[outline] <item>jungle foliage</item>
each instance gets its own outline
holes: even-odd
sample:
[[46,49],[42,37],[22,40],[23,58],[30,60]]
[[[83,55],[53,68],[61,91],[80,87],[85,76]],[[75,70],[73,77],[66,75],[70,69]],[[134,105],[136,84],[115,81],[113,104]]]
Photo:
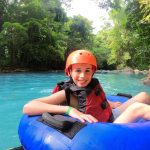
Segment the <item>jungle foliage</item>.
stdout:
[[145,0],[113,0],[106,0],[101,3],[101,1],[95,0],[96,3],[101,7],[108,10],[110,18],[113,22],[113,25],[106,23],[105,27],[96,34],[93,34],[92,22],[81,16],[67,17],[66,13],[62,7],[62,3],[70,7],[71,0],[20,0],[0,0],[0,68],[12,67],[13,68],[29,68],[37,70],[58,69],[64,69],[65,59],[70,52],[76,49],[90,49],[97,56],[98,66],[103,69],[121,69],[127,66],[140,69],[147,69],[150,65],[150,23],[148,18],[150,9],[145,4]]

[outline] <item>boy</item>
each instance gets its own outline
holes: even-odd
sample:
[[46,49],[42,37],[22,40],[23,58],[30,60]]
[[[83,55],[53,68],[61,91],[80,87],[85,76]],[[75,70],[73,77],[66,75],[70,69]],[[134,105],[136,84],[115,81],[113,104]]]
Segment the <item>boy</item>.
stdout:
[[[63,114],[65,113],[72,117],[76,118],[83,122],[87,121],[91,123],[98,122],[107,122],[122,123],[126,123],[133,122],[140,118],[150,120],[150,96],[144,92],[140,93],[132,98],[126,102],[122,104],[118,102],[111,102],[107,100],[104,92],[98,80],[92,77],[97,69],[96,57],[89,51],[85,50],[78,50],[71,53],[67,58],[65,71],[66,75],[70,77],[69,81],[58,84],[54,91],[55,93],[49,96],[41,98],[36,99],[31,101],[24,106],[23,111],[25,114],[32,115],[37,115],[46,112],[57,114]],[[112,108],[114,108],[115,117],[113,118]],[[69,106],[62,105],[65,101]],[[117,111],[117,116],[116,114]]]

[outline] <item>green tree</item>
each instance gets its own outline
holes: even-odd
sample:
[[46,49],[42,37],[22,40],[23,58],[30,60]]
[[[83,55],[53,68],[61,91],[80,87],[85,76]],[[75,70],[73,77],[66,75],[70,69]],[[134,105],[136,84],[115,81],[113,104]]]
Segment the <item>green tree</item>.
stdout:
[[150,25],[148,22],[144,22],[142,21],[143,17],[143,12],[141,12],[140,5],[138,1],[137,0],[134,0],[130,2],[129,0],[126,11],[128,16],[128,20],[127,23],[126,28],[129,32],[129,38],[128,42],[130,47],[130,53],[132,60],[131,58],[130,66],[139,68],[140,69],[147,69],[150,63],[150,52],[149,54],[150,48]]
[[[2,39],[0,43],[1,48],[0,55],[1,58],[6,58],[5,63],[3,61],[3,66],[7,61],[7,64],[29,67],[36,68],[36,69],[40,68],[61,68],[64,60],[64,54],[67,47],[67,34],[65,30],[65,22],[67,22],[67,18],[66,14],[62,8],[61,9],[61,4],[59,0],[43,0],[45,1],[37,0],[21,0],[19,1],[15,0],[8,3],[6,12],[4,15],[5,21],[10,22],[5,24],[3,29],[0,35],[1,39]],[[17,44],[16,41],[19,41],[22,47]],[[21,32],[21,27],[25,29]],[[8,31],[6,35],[6,30],[10,30]],[[7,40],[3,40],[7,38]],[[17,58],[16,60],[13,58]],[[20,24],[20,29],[19,27]]]
[[106,0],[102,3],[100,3],[101,7],[105,8],[109,10],[110,17],[113,21],[114,25],[108,34],[109,34],[107,41],[108,45],[108,47],[111,51],[111,55],[110,55],[108,60],[109,64],[113,64],[117,65],[118,68],[122,68],[127,65],[128,66],[135,68],[144,69],[148,68],[150,61],[149,45],[150,41],[150,36],[149,38],[150,32],[150,25],[142,20],[143,18],[143,11],[141,11],[140,6],[138,0],[130,0],[126,1],[124,0],[120,0],[114,1],[116,0],[109,1],[111,0]]
[[122,69],[123,67],[127,66],[128,61],[131,59],[130,54],[128,51],[127,42],[127,32],[126,28],[127,16],[125,11],[126,9],[126,7],[122,0],[118,0],[116,4],[115,2],[114,8],[110,12],[109,11],[110,17],[113,21],[114,25],[114,27],[110,30],[108,40],[107,38],[109,45],[108,43],[108,48],[112,50],[111,51],[108,61],[109,64],[116,64],[118,69]]
[[107,41],[109,40],[107,40],[109,35],[109,28],[103,28],[102,30],[98,32],[98,33],[95,37],[94,39],[93,52],[95,55],[97,59],[98,68],[103,69],[110,69],[112,68],[108,65],[108,61],[109,55],[111,51],[108,47],[108,43],[109,44]]
[[143,19],[143,20],[148,21],[146,22],[150,23],[150,1],[148,0],[139,0],[140,5],[140,9],[141,7],[143,14],[144,12]]
[[5,20],[4,16],[6,15],[8,4],[8,0],[0,0],[0,31],[1,31],[3,23],[5,22]]
[[5,64],[14,66],[19,64],[21,61],[21,55],[23,52],[21,51],[25,41],[27,40],[26,28],[25,28],[21,25],[19,23],[15,23],[5,22],[3,26],[3,29],[0,35],[1,39],[1,45],[0,45],[2,49],[3,53],[3,55],[1,55],[2,60],[6,58],[7,58]]
[[72,18],[70,18],[70,22],[69,20],[67,27],[68,25],[68,50],[82,49],[86,48],[85,49],[91,48],[93,42],[93,38],[92,27],[91,22],[85,18],[81,16],[75,16]]
[[28,30],[28,42],[26,46],[27,51],[25,57],[24,55],[24,60],[26,60],[26,64],[29,66],[36,68],[36,69],[40,67],[43,68],[51,68],[56,69],[56,61],[58,66],[59,65],[60,65],[64,58],[64,52],[66,48],[65,45],[63,33],[57,33],[47,26],[48,24],[47,19],[41,21],[33,19],[33,20],[25,24],[25,25]]

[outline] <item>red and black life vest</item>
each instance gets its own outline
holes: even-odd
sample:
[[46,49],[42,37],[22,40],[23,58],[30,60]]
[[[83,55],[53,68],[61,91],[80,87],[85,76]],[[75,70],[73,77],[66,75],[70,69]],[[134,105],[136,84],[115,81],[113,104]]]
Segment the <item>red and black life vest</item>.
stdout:
[[89,84],[89,85],[83,88],[79,87],[78,87],[74,84],[72,80],[67,81],[58,83],[56,87],[54,88],[53,93],[54,93],[61,90],[65,90],[66,93],[67,105],[70,105],[70,93],[74,95],[76,98],[78,102],[78,106],[77,109],[82,112],[88,114],[90,114],[96,118],[101,122],[113,122],[113,117],[111,108],[107,100],[104,92],[99,82],[96,78],[93,78]]

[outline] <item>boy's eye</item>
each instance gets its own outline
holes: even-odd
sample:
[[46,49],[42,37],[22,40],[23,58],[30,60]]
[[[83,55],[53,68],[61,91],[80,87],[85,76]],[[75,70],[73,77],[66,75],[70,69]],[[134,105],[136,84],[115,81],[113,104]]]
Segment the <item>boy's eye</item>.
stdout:
[[[75,72],[79,73],[83,71],[81,69],[77,69],[76,68]],[[83,72],[87,73],[91,73],[91,69],[88,69]]]
[[84,71],[88,73],[92,71],[90,70],[86,70],[87,71]]
[[74,70],[77,72],[81,72],[81,70],[79,69]]

